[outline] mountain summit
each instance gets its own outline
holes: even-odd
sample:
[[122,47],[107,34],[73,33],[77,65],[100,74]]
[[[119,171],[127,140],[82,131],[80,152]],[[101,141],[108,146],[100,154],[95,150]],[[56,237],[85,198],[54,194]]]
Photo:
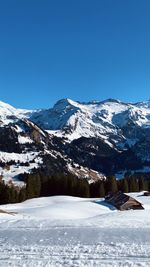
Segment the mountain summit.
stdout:
[[85,177],[90,180],[99,179],[104,175],[115,174],[119,176],[128,171],[133,172],[149,172],[150,168],[150,147],[149,143],[150,129],[150,101],[146,101],[133,104],[131,103],[126,103],[113,99],[108,99],[104,101],[92,101],[87,103],[83,103],[69,99],[61,99],[51,109],[30,110],[17,109],[0,101],[0,168],[1,176],[8,182],[11,178],[15,183],[20,183],[20,175],[25,172],[32,172],[33,170],[43,168],[47,172],[55,173],[59,171],[75,173],[78,176]]

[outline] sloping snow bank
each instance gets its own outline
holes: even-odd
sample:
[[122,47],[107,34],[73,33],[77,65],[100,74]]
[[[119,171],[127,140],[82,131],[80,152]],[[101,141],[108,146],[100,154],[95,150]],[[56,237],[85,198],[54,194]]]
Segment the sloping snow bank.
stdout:
[[[95,220],[96,221],[102,220],[106,227],[110,221],[114,222],[119,224],[121,219],[128,224],[132,219],[135,220],[141,217],[141,221],[143,221],[144,215],[146,221],[150,219],[149,215],[150,213],[150,197],[143,196],[143,192],[140,193],[131,193],[129,194],[140,202],[141,202],[145,210],[139,210],[137,211],[133,210],[122,212],[118,211],[112,206],[104,201],[104,199],[92,198],[94,199],[88,198],[90,199],[67,196],[56,196],[37,198],[31,199],[24,202],[15,204],[1,205],[1,209],[10,212],[12,211],[16,213],[15,219],[16,217],[23,216],[29,218],[29,217],[35,219],[52,221],[59,220],[61,221],[66,220],[78,220],[91,218],[89,221]],[[2,214],[1,213],[1,217],[6,215]],[[126,217],[126,220],[123,218]]]
[[[16,212],[16,216],[23,215],[29,216],[32,218],[43,219],[41,220],[47,219],[51,221],[52,220],[72,220],[76,219],[76,220],[89,218],[97,216],[101,214],[109,213],[110,211],[109,205],[99,205],[95,203],[95,199],[88,199],[66,196],[52,196],[54,197],[49,197],[37,198],[25,201],[26,202],[16,204],[2,205],[1,208],[5,210],[10,211]],[[101,203],[103,203],[103,200],[101,200]]]
[[0,213],[0,266],[26,267],[30,266],[51,267],[112,267],[145,267],[150,266],[150,197],[144,197],[142,192],[130,194],[143,204],[145,210],[139,210],[119,211],[115,209],[110,205],[106,204],[103,199],[85,199],[66,196],[59,196],[40,198],[28,200],[22,203],[17,204],[1,205],[0,209],[10,212],[15,212],[15,215]]

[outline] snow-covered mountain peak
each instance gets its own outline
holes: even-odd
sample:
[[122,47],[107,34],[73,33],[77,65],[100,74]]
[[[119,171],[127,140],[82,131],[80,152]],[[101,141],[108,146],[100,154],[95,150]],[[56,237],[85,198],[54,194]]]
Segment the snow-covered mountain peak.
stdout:
[[122,127],[128,128],[130,124],[138,126],[136,127],[146,127],[150,125],[150,112],[148,109],[139,107],[135,104],[125,103],[118,100],[112,99],[108,99],[104,101],[81,102],[70,100],[72,99],[61,99],[55,104],[53,108],[34,113],[32,115],[30,118],[31,120],[39,125],[43,128],[61,137],[65,137],[71,141],[78,138],[83,137],[97,137],[103,139],[112,145],[117,143],[122,146],[122,141],[125,145],[125,138]]
[[66,99],[62,99],[56,102],[56,103],[53,108],[54,110],[59,111],[60,111],[72,108],[72,107],[77,108],[81,108],[79,107],[83,104],[80,104],[80,103],[67,98]]
[[150,105],[150,101],[141,102],[136,104],[131,104],[122,102],[118,100],[113,99],[109,99],[102,101],[93,101],[85,103],[85,102],[74,101],[68,98],[57,101],[53,108],[40,110],[29,110],[17,109],[6,103],[0,101],[0,117],[3,122],[5,119],[5,124],[8,124],[13,117],[19,118],[26,118],[30,119],[44,129],[49,130],[62,131],[65,136],[71,140],[78,137],[83,136],[89,137],[94,136],[100,136],[112,133],[116,135],[118,131],[118,127],[125,127],[129,122],[133,121],[133,123],[138,125],[142,127],[150,124],[150,111],[149,107]]
[[12,106],[4,102],[0,101],[0,116],[5,114],[6,115],[11,115],[15,113],[16,111],[16,109]]
[[19,119],[27,118],[31,117],[31,114],[36,112],[36,110],[19,109],[12,106],[4,102],[0,101],[0,121],[1,125],[8,125],[9,123],[13,123],[15,121]]
[[[66,155],[62,164],[68,170],[73,169],[73,165],[71,165],[69,160],[75,164],[75,173],[79,165],[92,169],[101,173],[108,172],[108,166],[110,163],[109,171],[114,172],[120,170],[128,169],[130,163],[132,168],[141,168],[143,160],[147,160],[150,165],[150,148],[149,144],[150,128],[150,109],[149,107],[150,101],[134,104],[126,103],[113,99],[108,99],[104,101],[92,101],[87,103],[76,101],[66,98],[58,101],[53,108],[40,110],[29,110],[17,109],[3,102],[0,102],[0,138],[1,136],[0,148],[3,153],[0,157],[5,157],[11,159],[11,153],[14,152],[18,155],[26,153],[36,153],[38,150],[45,159],[49,154],[50,160],[54,160],[53,167],[57,164],[57,154],[61,155],[61,159]],[[37,166],[31,157],[30,167]],[[7,154],[3,155],[5,153],[10,153],[10,158]],[[137,162],[140,158],[141,165]],[[118,158],[121,154],[123,159]],[[109,160],[105,161],[107,156]],[[110,162],[114,160],[113,164]]]
[[0,126],[7,125],[13,121],[17,119],[18,114],[18,110],[12,106],[8,104],[1,101],[0,102]]
[[108,99],[104,101],[96,101],[84,102],[74,101],[70,99],[62,99],[58,101],[51,110],[55,111],[59,113],[65,113],[71,110],[75,112],[80,111],[81,113],[88,114],[88,115],[91,114],[91,116],[96,113],[100,115],[102,110],[105,110],[107,114],[121,112],[129,108],[130,105],[126,103],[124,103],[118,100],[112,99]]

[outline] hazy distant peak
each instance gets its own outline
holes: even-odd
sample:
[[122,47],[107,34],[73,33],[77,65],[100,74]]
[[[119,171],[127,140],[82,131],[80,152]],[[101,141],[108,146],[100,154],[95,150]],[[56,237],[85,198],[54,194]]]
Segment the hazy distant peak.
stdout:
[[142,108],[148,108],[149,110],[150,106],[150,100],[145,100],[147,101],[138,102],[135,104],[137,107]]

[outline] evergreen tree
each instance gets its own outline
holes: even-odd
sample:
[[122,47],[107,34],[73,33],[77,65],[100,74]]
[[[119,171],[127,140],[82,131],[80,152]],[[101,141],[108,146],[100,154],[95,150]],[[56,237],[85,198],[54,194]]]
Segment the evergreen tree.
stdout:
[[111,177],[107,177],[107,181],[106,184],[105,189],[107,193],[110,192],[117,192],[118,190],[117,182],[115,177],[113,176],[109,176]]
[[78,179],[77,182],[77,193],[78,191],[77,195],[80,197],[86,197],[84,198],[88,197],[86,198],[90,197],[90,194],[89,185],[86,179],[80,179],[76,178]]
[[41,188],[41,180],[39,174],[29,174],[27,175],[26,184],[26,194],[27,198],[31,198],[38,197],[40,196]]
[[130,177],[128,180],[129,186],[129,192],[139,192],[139,186],[138,179],[133,175],[131,176]]
[[148,189],[148,185],[147,180],[146,182],[144,178],[142,175],[139,179],[139,191],[147,191]]
[[5,204],[9,203],[9,187],[6,185],[5,185],[3,181],[0,183],[0,204]]
[[100,181],[99,186],[99,191],[98,189],[99,193],[99,197],[105,197],[105,191],[104,182],[102,181]]
[[127,193],[129,192],[128,180],[124,178],[123,180],[122,178],[122,183],[121,190],[122,192]]
[[19,202],[22,202],[26,200],[26,187],[24,187],[20,189],[18,199]]

